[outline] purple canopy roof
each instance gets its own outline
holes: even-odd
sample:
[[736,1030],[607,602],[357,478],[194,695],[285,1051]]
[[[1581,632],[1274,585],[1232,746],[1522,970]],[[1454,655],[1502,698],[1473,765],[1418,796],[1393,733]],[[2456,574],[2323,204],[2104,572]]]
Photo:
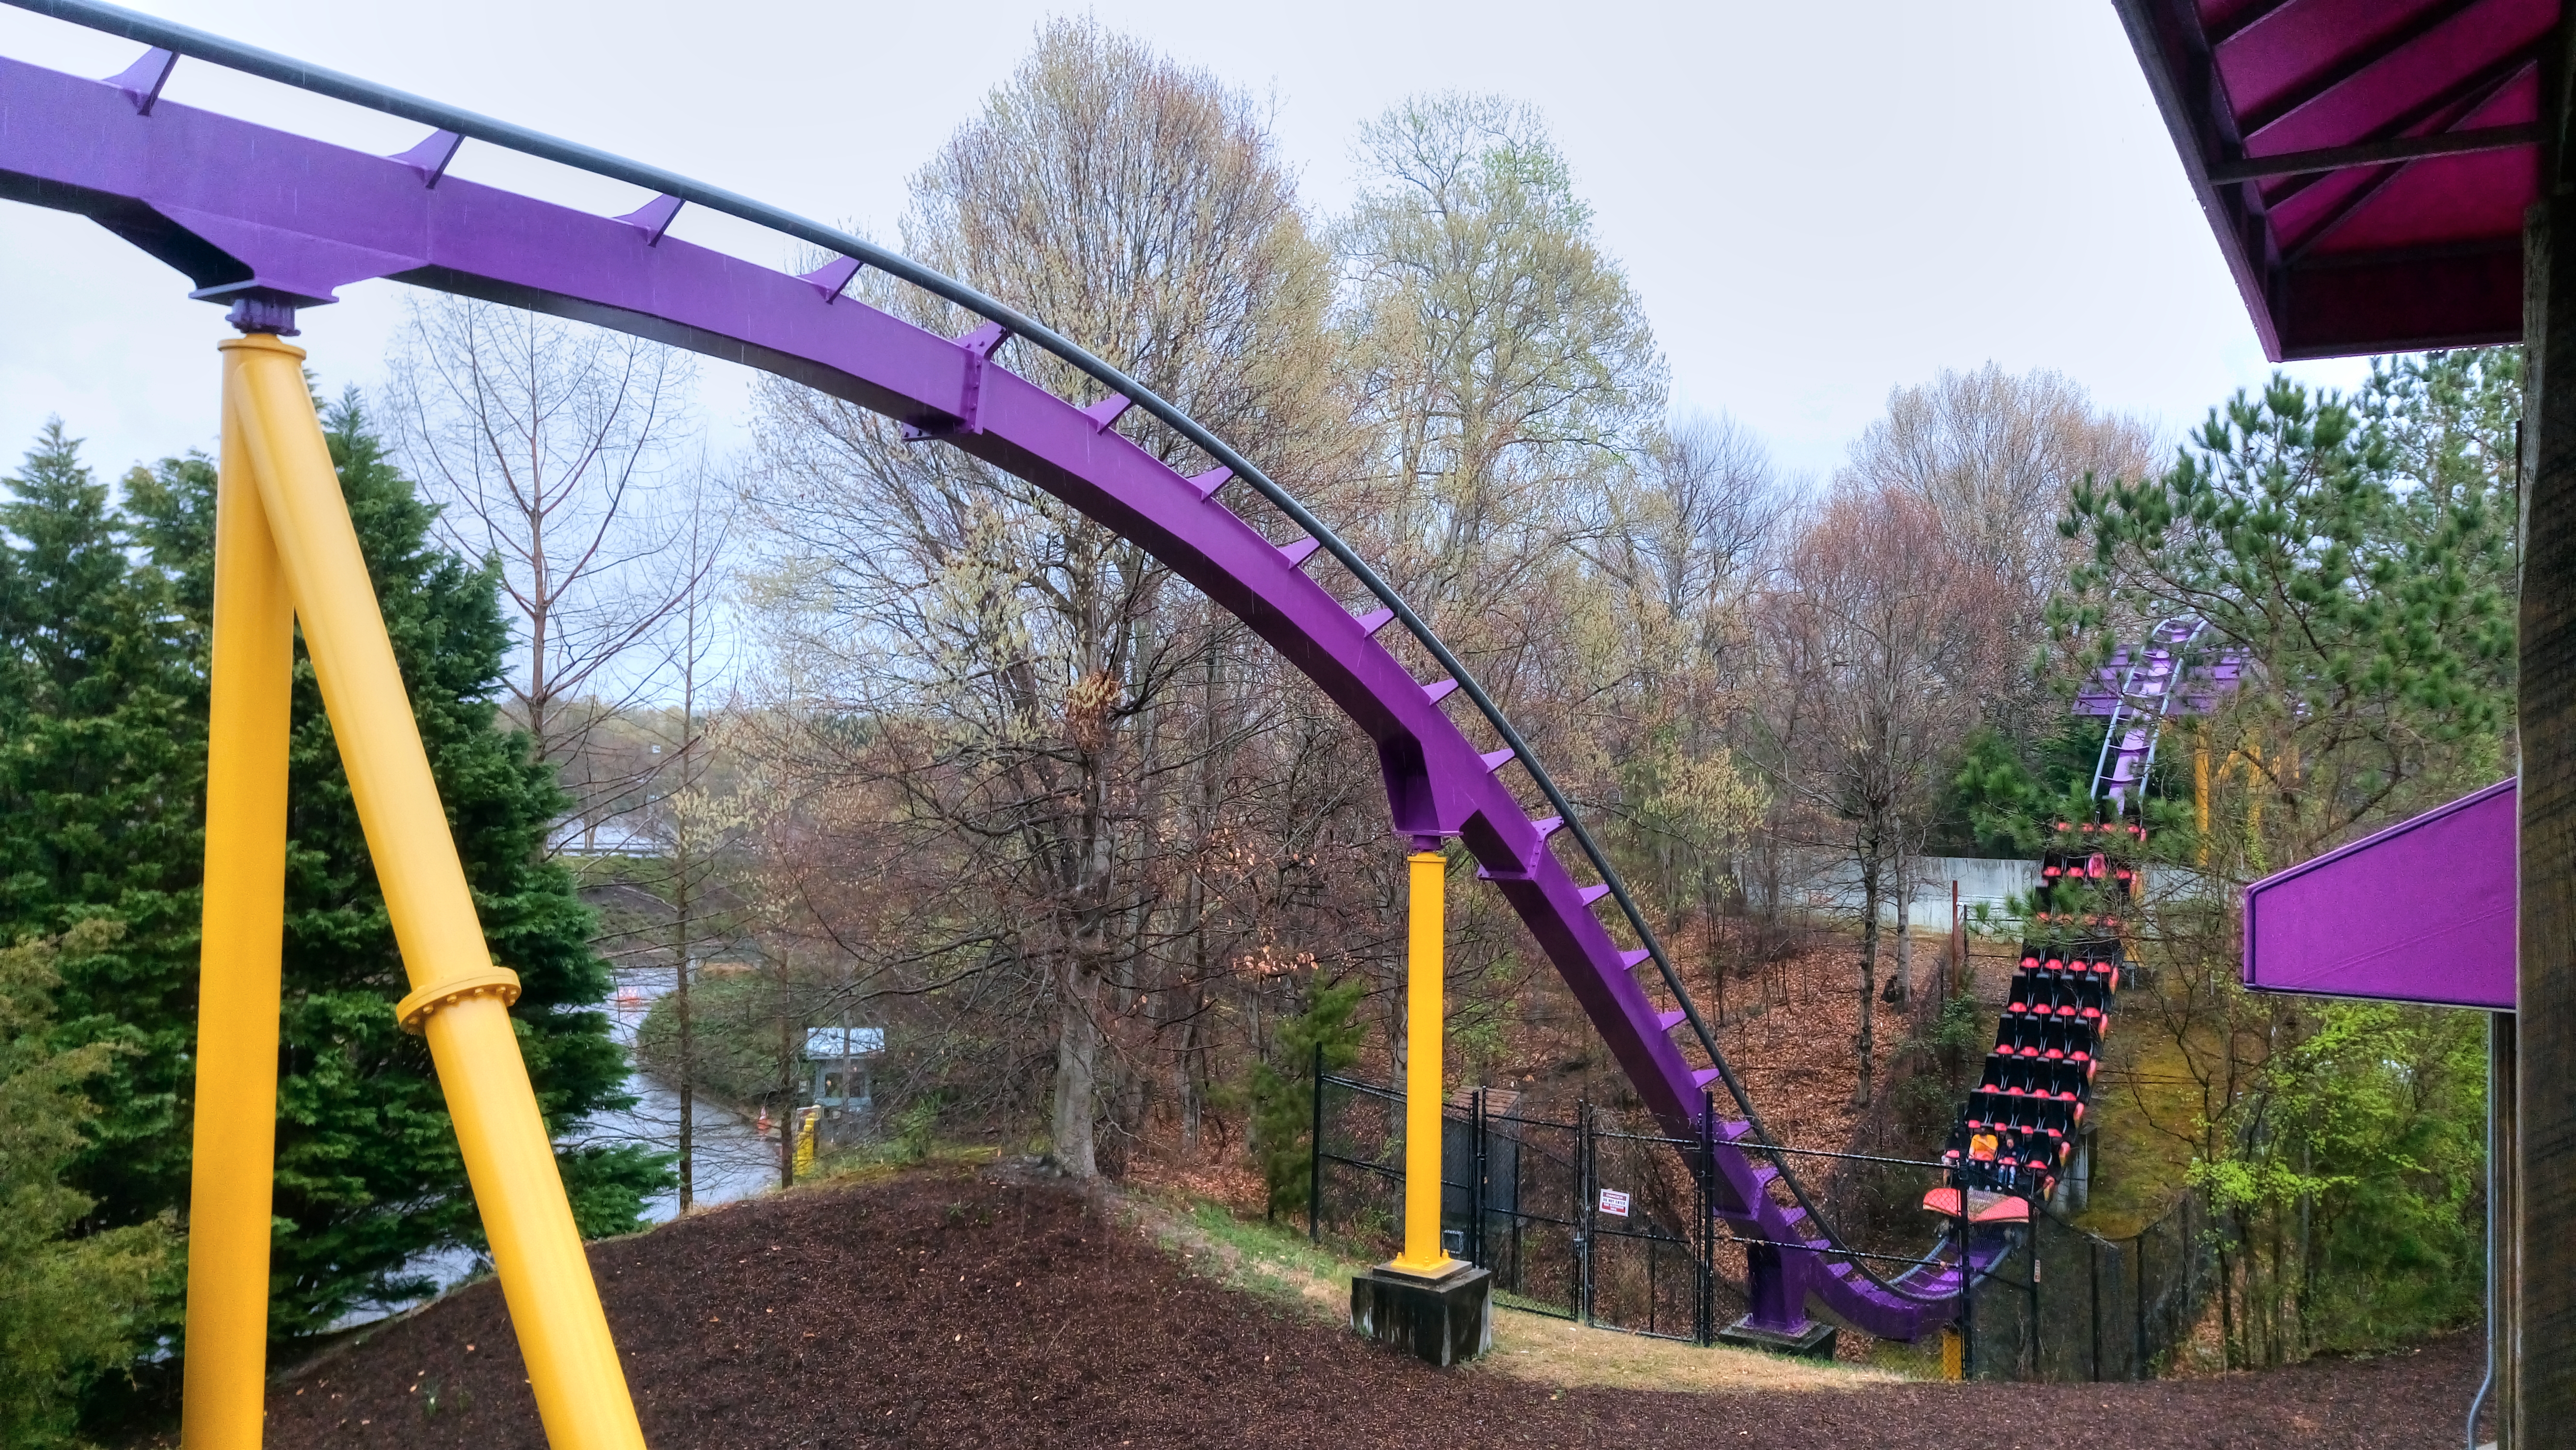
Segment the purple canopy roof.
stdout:
[[2268,356],[2277,360],[2514,341],[2522,332],[2522,214],[2540,196],[2542,45],[2560,18],[2560,0],[2114,0]]

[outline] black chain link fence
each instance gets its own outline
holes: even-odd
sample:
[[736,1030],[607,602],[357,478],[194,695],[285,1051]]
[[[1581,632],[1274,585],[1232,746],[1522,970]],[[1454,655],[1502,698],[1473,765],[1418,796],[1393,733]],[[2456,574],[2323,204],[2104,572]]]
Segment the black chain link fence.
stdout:
[[2164,1371],[2191,1333],[2218,1279],[2217,1251],[2224,1232],[2201,1193],[2184,1194],[2161,1218],[2129,1238],[2110,1240],[2073,1225],[2052,1211],[2042,1211],[2032,1224],[2037,1256],[2019,1255],[1977,1293],[1973,1364],[1977,1378],[2078,1382],[2147,1380]]
[[[1736,1261],[1710,1210],[1709,1160],[1701,1142],[1642,1131],[1584,1104],[1567,1120],[1521,1110],[1517,1094],[1477,1089],[1444,1106],[1442,1226],[1448,1252],[1492,1271],[1497,1305],[1640,1334],[1705,1343],[1744,1309],[1740,1289],[1720,1276],[1719,1265]],[[2106,1240],[2042,1208],[2012,1254],[1978,1285],[1963,1324],[1966,1373],[1981,1380],[2134,1381],[2160,1373],[2190,1334],[2216,1281],[2220,1227],[2196,1192],[2133,1237]],[[1309,1235],[1359,1257],[1383,1261],[1402,1247],[1404,1095],[1389,1088],[1329,1074],[1317,1074]],[[1893,1160],[1854,1158],[1847,1167],[1873,1170],[1862,1192],[1884,1196]]]
[[[1518,1095],[1475,1090],[1444,1106],[1442,1226],[1447,1252],[1493,1271],[1496,1302],[1505,1307],[1663,1338],[1711,1342],[1719,1296],[1711,1259],[1716,1240],[1700,1143],[1635,1130],[1583,1106],[1570,1121],[1518,1110]],[[1309,1235],[1359,1257],[1385,1260],[1401,1248],[1404,1165],[1403,1095],[1386,1087],[1325,1073],[1317,1075]]]

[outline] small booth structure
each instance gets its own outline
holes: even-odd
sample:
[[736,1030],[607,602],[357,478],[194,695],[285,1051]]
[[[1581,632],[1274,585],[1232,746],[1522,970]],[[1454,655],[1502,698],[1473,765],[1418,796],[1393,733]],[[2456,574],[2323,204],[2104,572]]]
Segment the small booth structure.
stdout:
[[853,1138],[873,1122],[872,1061],[884,1054],[885,1030],[881,1027],[836,1027],[808,1029],[801,1057],[810,1075],[808,1102],[819,1115],[816,1132],[827,1146],[839,1146]]

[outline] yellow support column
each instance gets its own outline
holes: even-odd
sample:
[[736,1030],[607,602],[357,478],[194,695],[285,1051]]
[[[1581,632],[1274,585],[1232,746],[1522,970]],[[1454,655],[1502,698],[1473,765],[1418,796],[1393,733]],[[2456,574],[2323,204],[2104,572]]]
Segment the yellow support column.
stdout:
[[643,1439],[506,1008],[518,993],[516,976],[491,962],[351,521],[302,374],[303,351],[262,333],[221,344],[239,386],[228,399],[259,487],[413,990],[397,1009],[406,1027],[426,1032],[545,1431],[554,1450],[641,1450]]
[[2199,841],[2197,847],[2197,864],[2206,867],[2210,856],[2209,836],[2211,804],[2211,751],[2207,728],[2196,731],[2194,758],[2195,818]]
[[1408,955],[1405,1214],[1404,1249],[1388,1267],[1405,1274],[1439,1278],[1461,1265],[1444,1251],[1440,1236],[1442,1184],[1443,1031],[1445,856],[1429,849],[1410,855]]
[[293,629],[288,593],[235,413],[239,384],[235,357],[227,355],[216,516],[205,853],[181,1432],[185,1450],[255,1450],[261,1445],[271,1237]]
[[2262,839],[2262,816],[2266,784],[2260,747],[2248,740],[2242,751],[2248,788],[2247,841],[2255,865],[2262,865],[2266,859]]

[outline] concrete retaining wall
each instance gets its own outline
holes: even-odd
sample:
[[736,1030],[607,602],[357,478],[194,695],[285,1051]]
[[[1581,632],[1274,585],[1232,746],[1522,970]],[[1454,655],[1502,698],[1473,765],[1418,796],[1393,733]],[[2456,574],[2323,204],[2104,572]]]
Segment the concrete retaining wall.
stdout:
[[[1994,859],[1921,856],[1912,866],[1910,923],[1919,930],[1948,928],[1951,884],[1957,882],[1961,911],[1968,912],[1981,903],[1997,914],[2004,910],[2008,897],[2028,894],[2040,885],[2039,864],[2035,859]],[[1800,887],[1789,892],[1790,903],[1811,910],[1858,913],[1863,899],[1859,870],[1853,861],[1816,859]],[[1898,916],[1891,871],[1882,874],[1880,916],[1884,923],[1893,924]]]

